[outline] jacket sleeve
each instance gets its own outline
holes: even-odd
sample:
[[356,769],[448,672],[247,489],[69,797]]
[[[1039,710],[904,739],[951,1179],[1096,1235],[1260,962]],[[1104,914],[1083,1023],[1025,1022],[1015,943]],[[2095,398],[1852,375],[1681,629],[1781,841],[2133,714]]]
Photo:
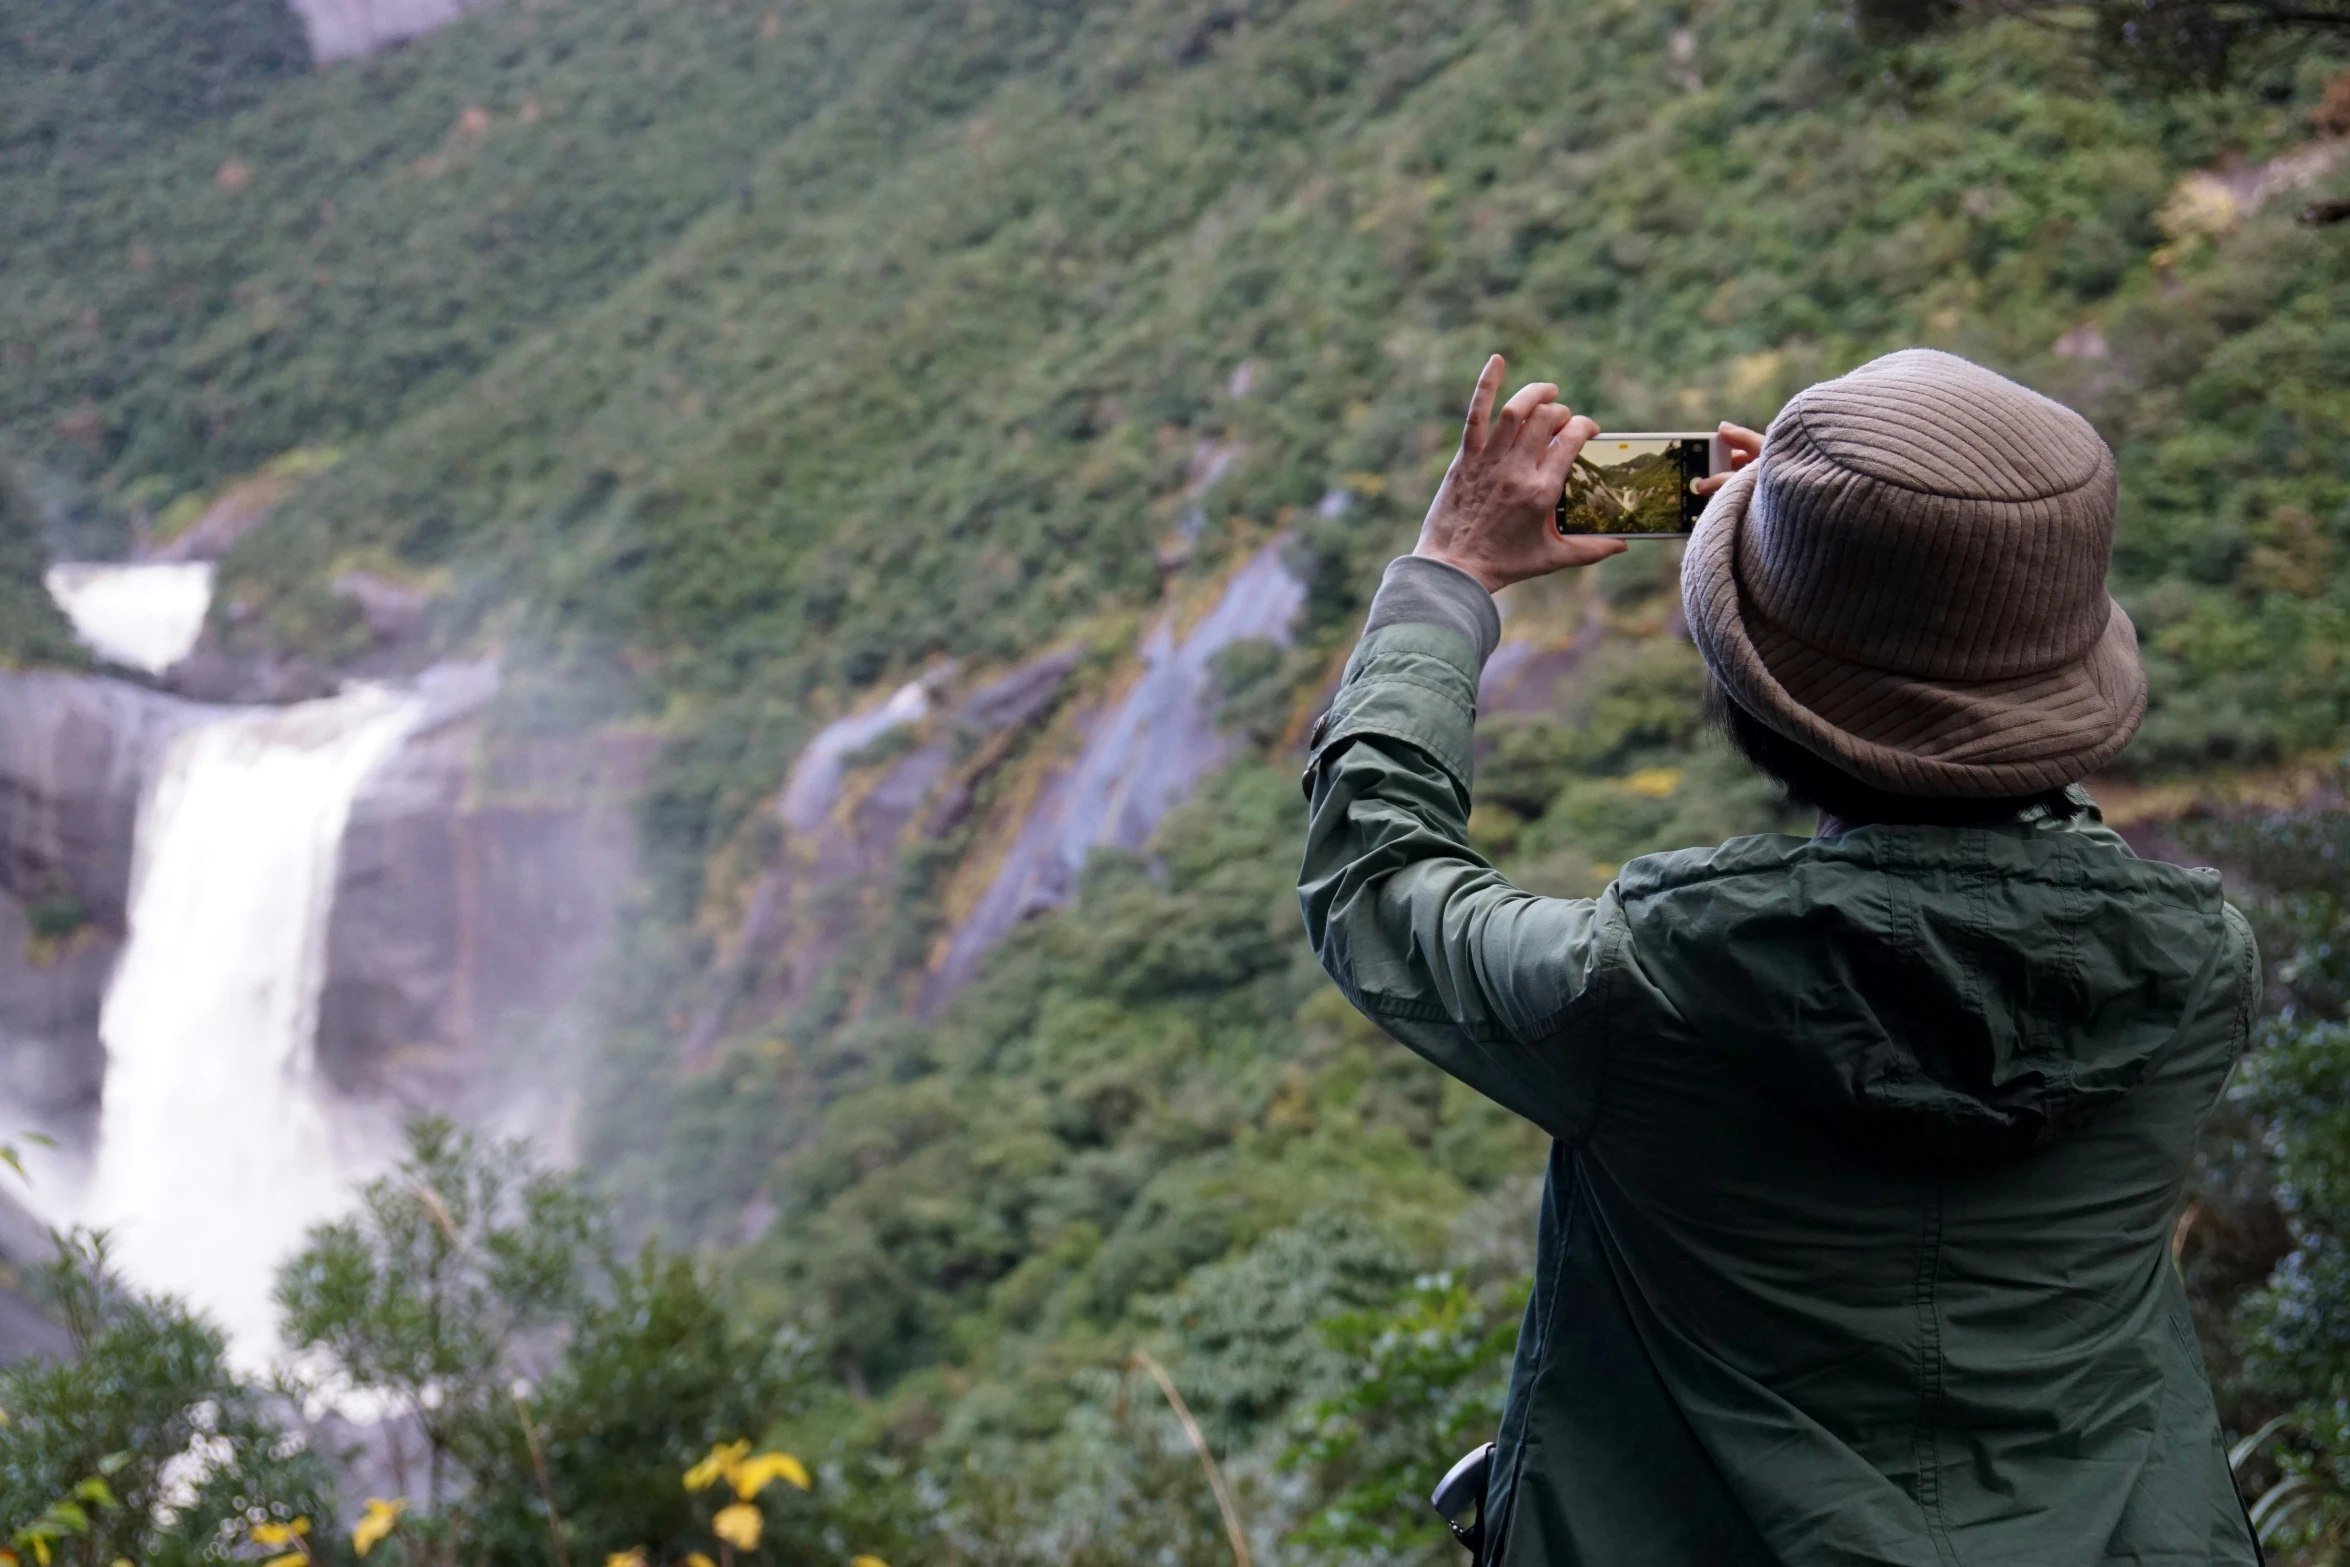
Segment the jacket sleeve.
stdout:
[[1350,1001],[1391,1035],[1447,1072],[1558,1138],[1574,1139],[1586,1129],[1596,1101],[1606,953],[1622,940],[1623,924],[1611,893],[1598,901],[1537,897],[1510,884],[1466,844],[1472,732],[1479,675],[1500,634],[1491,597],[1464,572],[1408,556],[1391,564],[1331,708],[1316,726],[1306,780],[1311,813],[1299,891],[1309,935],[1320,962]]

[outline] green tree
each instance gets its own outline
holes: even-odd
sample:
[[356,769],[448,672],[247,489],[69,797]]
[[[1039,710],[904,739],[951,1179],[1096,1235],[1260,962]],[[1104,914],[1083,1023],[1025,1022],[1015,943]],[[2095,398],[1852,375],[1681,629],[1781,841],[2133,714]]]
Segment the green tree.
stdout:
[[[553,1527],[580,1562],[633,1546],[658,1563],[710,1549],[706,1506],[683,1485],[683,1475],[715,1447],[770,1431],[791,1405],[802,1373],[794,1340],[742,1322],[691,1260],[648,1243],[632,1263],[613,1269],[571,1322],[568,1340],[546,1378],[513,1405],[513,1418],[490,1424],[491,1443],[469,1544],[498,1561],[541,1562]],[[788,1561],[801,1546],[815,1553],[816,1508],[786,1496],[769,1508],[769,1547]]]
[[[529,1350],[546,1344],[587,1304],[592,1265],[606,1245],[601,1211],[574,1178],[534,1169],[527,1143],[485,1139],[436,1116],[410,1123],[406,1155],[392,1173],[365,1185],[354,1217],[318,1227],[281,1273],[277,1290],[287,1346],[316,1360],[322,1392],[385,1398],[422,1446],[421,1511],[402,1532],[434,1561],[454,1561],[477,1505],[506,1473],[517,1412],[512,1388],[526,1374]],[[392,1448],[403,1489],[410,1483],[404,1442]]]
[[[95,1566],[126,1559],[159,1567],[216,1558],[219,1547],[243,1544],[249,1524],[259,1518],[326,1514],[332,1480],[321,1457],[293,1442],[273,1414],[270,1396],[236,1374],[220,1332],[172,1299],[141,1296],[111,1271],[102,1234],[60,1234],[42,1282],[72,1338],[69,1358],[31,1361],[0,1371],[0,1520],[13,1529],[75,1498],[85,1526],[56,1543],[63,1560]],[[102,1505],[85,1486],[99,1477],[114,1505]]]

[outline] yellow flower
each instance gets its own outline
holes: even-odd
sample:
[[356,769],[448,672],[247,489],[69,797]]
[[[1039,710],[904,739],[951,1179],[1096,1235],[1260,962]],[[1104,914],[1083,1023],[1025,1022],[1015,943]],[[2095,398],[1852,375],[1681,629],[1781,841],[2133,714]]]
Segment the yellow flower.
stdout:
[[749,1452],[751,1444],[747,1441],[714,1445],[708,1456],[686,1472],[684,1479],[686,1490],[697,1492],[707,1489],[720,1479],[733,1476]]
[[881,1558],[867,1554],[861,1554],[851,1559],[850,1567],[889,1567]]
[[699,1552],[690,1552],[685,1559],[685,1567],[716,1567],[715,1563],[707,1554]]
[[286,1522],[267,1521],[254,1525],[251,1530],[252,1543],[266,1547],[295,1547],[263,1562],[262,1567],[305,1567],[311,1560],[309,1551],[302,1539],[310,1530],[310,1522],[305,1515]]
[[647,1560],[642,1547],[632,1547],[627,1550],[609,1554],[605,1560],[605,1567],[647,1567]]
[[713,1520],[712,1530],[722,1540],[739,1550],[748,1551],[756,1548],[763,1530],[763,1515],[755,1505],[739,1501],[721,1510]]
[[405,1500],[388,1500],[377,1498],[367,1501],[363,1518],[353,1528],[352,1542],[357,1554],[364,1557],[393,1530],[406,1504]]
[[780,1451],[768,1451],[748,1459],[737,1466],[728,1476],[739,1497],[746,1501],[754,1497],[773,1479],[781,1478],[800,1490],[810,1489],[811,1479],[806,1467],[794,1456]]

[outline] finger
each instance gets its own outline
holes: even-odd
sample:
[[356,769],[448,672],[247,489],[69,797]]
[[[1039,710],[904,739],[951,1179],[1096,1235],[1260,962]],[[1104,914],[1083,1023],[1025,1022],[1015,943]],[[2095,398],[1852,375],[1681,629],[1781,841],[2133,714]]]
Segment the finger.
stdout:
[[1563,489],[1569,470],[1585,445],[1600,433],[1598,422],[1586,415],[1573,415],[1569,409],[1570,416],[1550,443],[1544,457],[1542,474],[1545,485]]
[[1573,417],[1571,410],[1564,403],[1552,402],[1538,407],[1529,417],[1521,437],[1522,442],[1536,454],[1537,461],[1545,460],[1547,449]]
[[1552,532],[1550,552],[1553,569],[1587,566],[1627,550],[1629,542],[1619,539],[1596,538],[1587,536],[1563,536]]
[[1700,496],[1707,496],[1729,483],[1734,473],[1754,459],[1733,446],[1730,450],[1730,472],[1715,472],[1689,485]]
[[1493,425],[1493,436],[1505,446],[1513,443],[1534,411],[1555,401],[1558,395],[1557,385],[1550,383],[1529,383],[1514,394],[1496,416]]
[[1506,371],[1506,362],[1500,354],[1490,356],[1478,379],[1465,420],[1462,444],[1464,450],[1473,453],[1483,450],[1489,434],[1489,415]]
[[1733,469],[1742,467],[1759,455],[1764,443],[1764,437],[1760,432],[1725,421],[1719,426],[1719,432],[1730,452]]

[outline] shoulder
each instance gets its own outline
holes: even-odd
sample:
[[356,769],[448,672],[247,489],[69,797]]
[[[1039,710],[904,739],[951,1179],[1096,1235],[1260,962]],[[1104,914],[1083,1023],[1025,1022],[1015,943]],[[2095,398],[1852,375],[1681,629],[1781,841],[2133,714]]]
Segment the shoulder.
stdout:
[[1807,858],[1816,858],[1816,841],[1776,833],[1735,838],[1715,846],[1684,849],[1639,857],[1621,866],[1616,882],[1617,894],[1627,905],[1688,889],[1757,876],[1774,876],[1786,873]]
[[1771,834],[1734,838],[1716,846],[1693,848],[1640,857],[1623,865],[1611,890],[1620,908],[1629,947],[1716,945],[1738,933],[1801,920],[1818,904],[1864,901],[1855,879],[1815,840]]
[[1637,859],[1622,867],[1615,888],[1630,923],[1643,930],[1782,923],[1829,915],[1868,924],[1894,921],[1900,908],[1946,904],[1973,917],[1991,917],[1983,892],[1996,886],[2003,918],[2013,923],[2028,915],[2068,924],[2116,916],[2185,950],[2209,951],[2220,924],[2221,895],[2218,872],[2139,858],[2115,835],[2020,824],[1987,828],[1866,827],[1828,838],[1758,835]]

